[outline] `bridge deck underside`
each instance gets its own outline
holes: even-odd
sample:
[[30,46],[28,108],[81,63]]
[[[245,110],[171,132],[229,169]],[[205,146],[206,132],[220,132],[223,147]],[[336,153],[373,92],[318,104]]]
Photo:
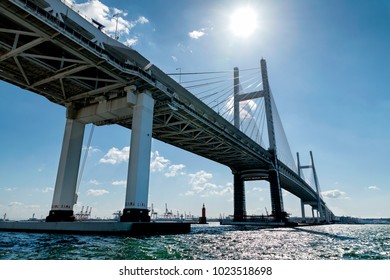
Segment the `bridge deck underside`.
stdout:
[[[148,64],[147,60],[134,51],[122,52],[120,48],[99,46],[48,14],[44,11],[33,7],[31,11],[25,8],[21,8],[7,1],[0,1],[0,79],[40,95],[57,104],[76,110],[99,103],[103,100],[108,101],[127,96],[124,87],[135,84],[138,91],[149,90],[156,102],[154,116],[153,137],[157,139],[227,166],[236,171],[255,169],[268,170],[272,168],[271,154],[220,116],[156,67],[152,65],[150,73],[142,70]],[[308,204],[315,203],[315,192],[307,184],[288,168],[284,166],[281,170],[281,184],[284,189],[301,198]],[[106,120],[97,124],[116,124],[131,129],[132,117],[129,108],[129,115],[124,118]]]
[[[135,65],[126,65],[126,69],[121,69],[121,65],[117,59],[129,59],[118,52],[108,53],[90,42],[84,42],[84,38],[63,26],[58,27],[62,32],[56,30],[13,5],[2,2],[0,5],[6,6],[0,19],[0,75],[1,79],[22,88],[36,93],[59,105],[65,106],[71,103],[75,110],[98,103],[103,100],[111,100],[125,96],[124,86],[135,85],[138,91],[146,89],[151,91],[156,102],[154,118],[153,137],[160,140],[223,164],[233,168],[241,169],[256,168],[268,168],[268,164],[263,163],[260,158],[254,160],[253,155],[260,149],[267,155],[267,152],[243,134],[236,130],[237,136],[227,140],[225,135],[233,133],[220,128],[218,132],[213,128],[206,127],[204,123],[209,120],[203,111],[209,110],[203,102],[201,111],[195,109],[193,102],[202,103],[191,96],[191,101],[179,97],[174,101],[186,109],[172,110],[167,104],[172,103],[172,99],[157,87],[155,79]],[[97,124],[117,124],[131,129],[132,117],[130,113],[125,119],[108,119]],[[252,145],[251,154],[246,153],[236,142],[238,137],[245,139],[247,146]],[[223,126],[231,125],[222,119]],[[210,110],[209,114],[215,115],[214,111]],[[170,90],[169,86],[164,89]]]
[[[243,169],[247,169],[260,168],[267,169],[268,165],[242,150],[236,144],[231,142],[222,134],[218,134],[215,130],[206,128],[203,122],[196,119],[184,110],[173,111],[168,107],[162,106],[157,108],[154,115],[153,138],[175,146],[190,152],[238,170]],[[125,127],[131,128],[131,119],[117,123]]]

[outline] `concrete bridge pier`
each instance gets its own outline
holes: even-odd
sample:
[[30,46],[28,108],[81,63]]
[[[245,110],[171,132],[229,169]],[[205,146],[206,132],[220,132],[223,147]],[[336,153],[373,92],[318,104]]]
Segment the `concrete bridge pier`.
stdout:
[[287,217],[286,212],[284,212],[282,193],[281,191],[278,172],[275,170],[269,170],[269,178],[270,188],[271,198],[272,214],[275,220],[279,222],[286,221]]
[[46,218],[46,222],[69,221],[74,221],[75,217],[73,211],[73,207],[76,201],[76,191],[79,167],[83,140],[85,128],[85,124],[69,117],[71,109],[68,107],[67,117],[60,159],[51,208],[49,214]]
[[324,215],[324,219],[326,223],[329,223],[329,218],[327,209],[324,207],[324,211],[323,209]]
[[325,214],[325,219],[326,223],[330,223],[330,214],[327,208],[325,206],[325,212],[324,210]]
[[246,213],[246,209],[245,188],[245,183],[241,173],[237,172],[233,172],[234,178],[234,221],[244,221],[245,219]]
[[320,224],[322,220],[321,219],[321,211],[316,207],[312,207],[312,214],[313,220],[316,220],[318,224]]
[[150,159],[152,135],[153,120],[154,100],[149,91],[145,91],[136,95],[132,91],[131,87],[128,92],[128,102],[134,102],[131,139],[126,193],[124,213],[120,218],[120,222],[150,222],[148,206],[149,178],[150,168]]
[[302,220],[303,223],[306,223],[305,210],[305,206],[303,200],[301,200],[301,206]]
[[312,207],[312,215],[313,221],[314,221],[316,217],[315,218],[314,207]]

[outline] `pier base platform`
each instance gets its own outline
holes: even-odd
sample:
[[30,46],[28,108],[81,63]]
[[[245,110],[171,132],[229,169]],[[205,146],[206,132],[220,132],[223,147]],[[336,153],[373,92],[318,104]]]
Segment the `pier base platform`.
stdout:
[[298,226],[298,223],[289,222],[285,222],[265,221],[239,221],[225,220],[221,220],[220,223],[222,225],[242,226],[246,226],[265,227],[263,228],[272,227],[293,227]]
[[43,233],[77,234],[88,234],[111,235],[153,235],[180,234],[189,233],[191,229],[191,223],[181,222],[129,222],[107,221],[86,221],[64,222],[24,221],[0,221],[0,231],[24,232]]

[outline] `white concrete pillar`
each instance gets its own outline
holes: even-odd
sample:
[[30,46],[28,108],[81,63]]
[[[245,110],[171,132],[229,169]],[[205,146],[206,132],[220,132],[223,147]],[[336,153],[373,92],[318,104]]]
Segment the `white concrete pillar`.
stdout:
[[149,183],[150,161],[153,121],[154,100],[148,91],[145,91],[136,95],[136,103],[133,109],[133,116],[131,137],[129,162],[127,184],[125,206],[121,220],[121,221],[125,221],[138,222],[136,221],[146,222],[150,221],[150,217],[148,214],[148,199]]
[[74,220],[73,210],[73,206],[75,202],[78,175],[81,153],[85,128],[85,124],[73,119],[67,119],[60,158],[57,176],[51,209],[47,218],[46,221],[70,221]]

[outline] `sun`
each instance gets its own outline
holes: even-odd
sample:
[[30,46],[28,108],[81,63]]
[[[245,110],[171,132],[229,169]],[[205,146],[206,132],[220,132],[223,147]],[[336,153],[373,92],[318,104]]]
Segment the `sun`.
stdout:
[[246,38],[253,34],[257,28],[257,15],[254,9],[248,6],[244,7],[241,7],[234,11],[230,18],[230,28],[234,35],[241,37]]

